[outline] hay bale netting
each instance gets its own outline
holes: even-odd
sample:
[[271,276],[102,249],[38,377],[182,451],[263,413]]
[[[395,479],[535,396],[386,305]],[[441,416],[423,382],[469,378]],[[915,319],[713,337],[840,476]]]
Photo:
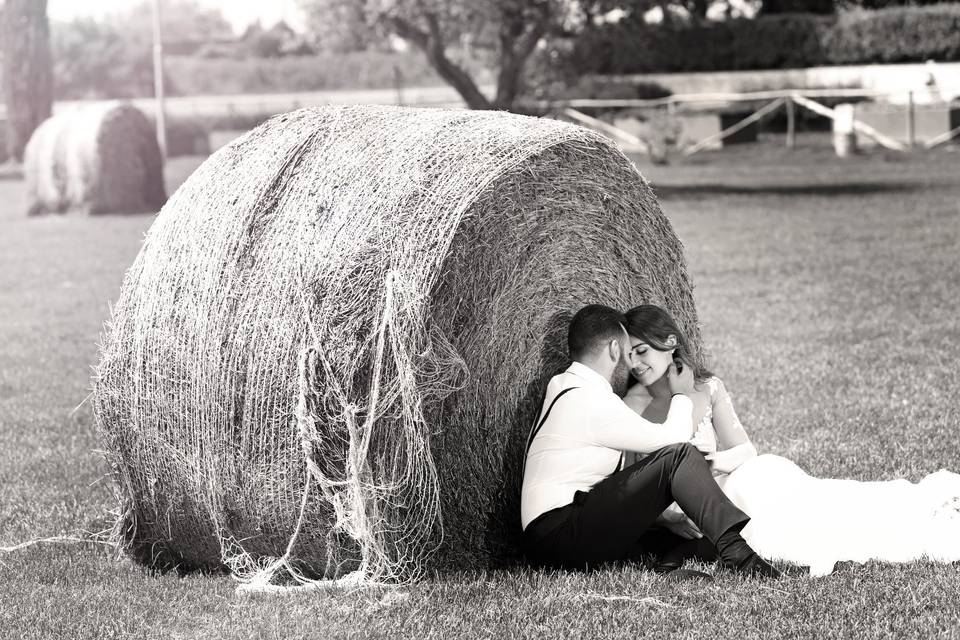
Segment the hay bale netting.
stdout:
[[627,158],[601,136],[570,124],[501,113],[358,106],[302,110],[276,117],[211,156],[173,196],[160,213],[126,279],[104,342],[95,388],[96,420],[124,502],[119,531],[130,554],[156,566],[207,567],[225,565],[242,575],[285,551],[299,520],[301,526],[289,557],[309,573],[331,575],[360,567],[375,578],[409,577],[421,568],[478,566],[512,556],[519,528],[519,478],[524,438],[538,409],[547,379],[565,364],[565,331],[571,313],[585,303],[600,302],[623,308],[646,301],[663,304],[678,317],[699,355],[699,332],[681,246],[646,182]]
[[141,111],[128,103],[102,103],[57,114],[43,122],[33,134],[25,149],[24,162],[29,214],[54,213],[77,210],[92,214],[156,212],[166,200],[163,178],[163,164],[153,126]]

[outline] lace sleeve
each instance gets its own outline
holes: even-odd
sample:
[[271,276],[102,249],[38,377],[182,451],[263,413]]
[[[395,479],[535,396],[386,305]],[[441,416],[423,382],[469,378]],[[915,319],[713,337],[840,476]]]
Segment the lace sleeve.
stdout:
[[722,381],[715,377],[707,383],[710,389],[713,418],[713,424],[717,437],[719,451],[729,449],[749,442],[749,438],[734,409],[732,401]]

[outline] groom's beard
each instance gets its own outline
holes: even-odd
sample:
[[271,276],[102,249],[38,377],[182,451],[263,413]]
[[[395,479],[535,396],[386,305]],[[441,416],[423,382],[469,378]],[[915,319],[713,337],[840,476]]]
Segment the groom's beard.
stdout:
[[622,358],[617,364],[612,374],[611,386],[615,394],[622,397],[627,393],[630,376],[630,367],[627,363],[625,358]]

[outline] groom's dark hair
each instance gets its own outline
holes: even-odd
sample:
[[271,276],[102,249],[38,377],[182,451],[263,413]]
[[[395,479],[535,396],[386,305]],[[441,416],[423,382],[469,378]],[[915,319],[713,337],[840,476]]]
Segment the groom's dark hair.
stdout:
[[622,336],[626,322],[625,316],[620,312],[604,305],[592,304],[581,308],[571,319],[568,331],[568,349],[570,358],[575,359],[592,352],[610,340],[618,339]]

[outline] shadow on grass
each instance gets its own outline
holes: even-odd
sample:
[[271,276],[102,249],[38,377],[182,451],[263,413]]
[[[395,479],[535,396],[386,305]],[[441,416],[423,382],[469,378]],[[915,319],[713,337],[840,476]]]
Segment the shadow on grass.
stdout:
[[706,197],[714,195],[777,195],[810,196],[852,196],[898,192],[907,193],[929,188],[929,186],[913,182],[848,182],[844,183],[813,183],[779,184],[748,186],[744,185],[712,183],[684,185],[670,184],[653,184],[653,190],[660,200],[689,197]]

